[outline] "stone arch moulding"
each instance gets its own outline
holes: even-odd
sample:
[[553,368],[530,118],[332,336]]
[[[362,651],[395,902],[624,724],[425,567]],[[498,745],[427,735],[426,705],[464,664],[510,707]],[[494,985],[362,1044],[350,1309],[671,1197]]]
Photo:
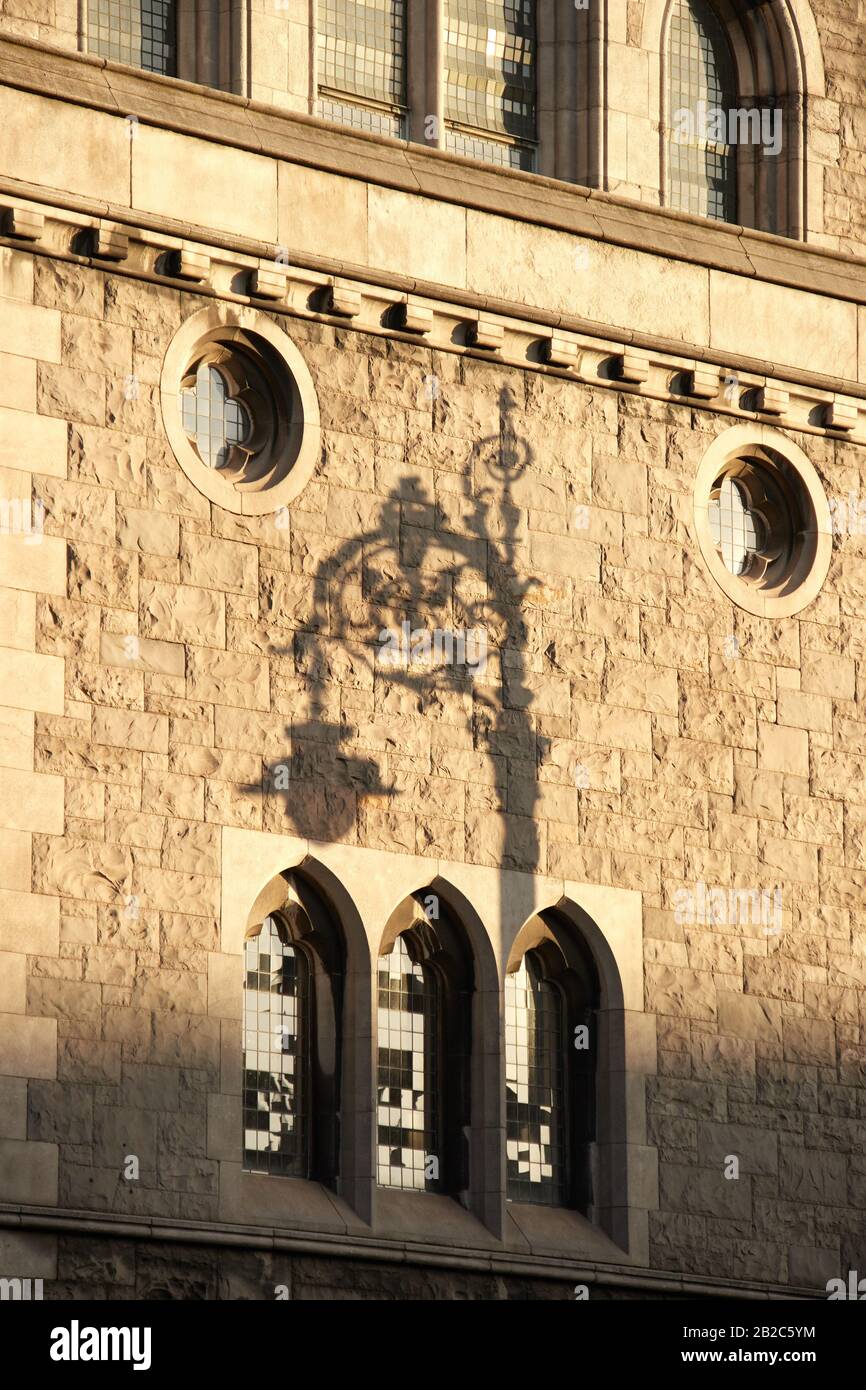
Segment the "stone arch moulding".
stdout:
[[[340,1217],[350,1230],[358,1217],[375,1225],[376,1201],[372,1109],[375,1048],[372,1012],[372,971],[387,924],[421,888],[439,892],[468,935],[483,995],[483,1049],[495,1057],[482,1063],[475,1114],[491,1122],[482,1140],[489,1145],[493,1133],[500,1132],[501,1169],[491,1175],[490,1161],[484,1167],[483,1189],[472,1198],[471,1211],[495,1239],[519,1250],[639,1264],[648,1262],[648,1214],[658,1206],[657,1153],[646,1141],[645,1078],[656,1073],[656,1018],[644,1011],[642,898],[638,892],[468,864],[461,864],[227,826],[222,830],[221,949],[211,959],[215,975],[240,982],[241,952],[252,909],[267,907],[271,881],[294,870],[310,881],[340,917],[348,946],[347,983],[354,969],[357,1000],[365,999],[354,1048],[359,1060],[355,1088],[364,1159],[353,1191],[346,1189]],[[600,1194],[598,1227],[566,1210],[519,1227],[508,1218],[504,1195],[504,1092],[501,1082],[503,984],[512,949],[526,923],[536,914],[553,909],[580,931],[597,961],[603,985],[602,1006],[609,1093],[623,1102],[609,1105],[607,1164],[610,1173]],[[286,1224],[286,1213],[271,1194],[253,1199],[238,1191],[225,1219]]]
[[[740,170],[738,180],[738,223],[804,240],[823,234],[823,166],[811,144],[811,102],[826,95],[824,63],[816,21],[809,0],[774,0],[755,8],[739,0],[711,0],[727,30],[735,60],[741,101],[763,96],[783,99],[785,111],[782,163],[771,183],[767,170],[751,163]],[[659,156],[656,193],[662,205],[665,200],[666,162],[665,133],[668,122],[666,55],[668,23],[673,0],[645,0],[639,43],[649,62],[649,121],[657,132]],[[624,29],[627,0],[609,0],[608,29]]]

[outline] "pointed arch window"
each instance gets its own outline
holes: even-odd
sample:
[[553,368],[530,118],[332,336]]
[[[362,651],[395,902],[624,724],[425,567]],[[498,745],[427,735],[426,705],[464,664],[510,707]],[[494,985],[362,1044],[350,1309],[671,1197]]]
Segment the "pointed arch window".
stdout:
[[460,927],[437,897],[418,895],[407,905],[410,923],[387,932],[378,966],[377,1027],[377,1180],[380,1186],[406,1190],[462,1194],[468,1183],[469,1070],[473,973],[471,955]]
[[284,901],[263,919],[246,938],[244,953],[243,1143],[242,1164],[244,1171],[318,1180],[333,1187],[337,1179],[339,1145],[340,1043],[344,961],[343,943],[335,921],[311,887],[290,875],[284,882]]
[[510,1201],[575,1208],[587,1214],[593,1200],[593,1152],[596,1135],[596,1070],[600,984],[592,957],[574,927],[553,915],[543,914],[533,921],[524,953],[511,963],[505,982],[506,1104],[506,1191]]
[[730,143],[732,116],[738,105],[734,58],[722,23],[707,0],[673,0],[669,22],[667,55],[668,83],[667,203],[673,208],[723,221],[735,222],[737,213],[737,175],[736,144]]

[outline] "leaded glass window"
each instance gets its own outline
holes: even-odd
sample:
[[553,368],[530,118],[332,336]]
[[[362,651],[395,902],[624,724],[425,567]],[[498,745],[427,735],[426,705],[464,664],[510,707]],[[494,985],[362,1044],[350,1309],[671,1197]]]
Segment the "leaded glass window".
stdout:
[[433,972],[412,961],[402,937],[398,936],[390,952],[380,957],[378,971],[377,1173],[379,1185],[403,1189],[435,1191],[439,1189],[440,1148],[438,1052],[439,1034],[438,990]]
[[300,950],[283,940],[275,919],[268,916],[258,934],[245,942],[243,1105],[243,1169],[253,1172],[308,1177],[310,1142],[310,1099],[308,1095],[310,1067],[310,996],[308,963]]
[[536,73],[535,0],[445,0],[444,17],[445,37],[444,75],[446,128],[445,147],[495,164],[531,169],[534,165],[534,144],[536,140]]
[[740,486],[730,478],[724,478],[717,491],[711,498],[708,511],[708,518],[712,537],[719,549],[726,567],[734,575],[742,574],[749,568],[752,558],[760,548],[762,529],[760,520],[748,506],[748,500]]
[[563,998],[556,985],[543,979],[533,951],[526,952],[518,969],[505,977],[507,1195],[511,1200],[550,1205],[565,1205],[567,1184],[565,1153],[566,1114],[565,1103]]
[[250,434],[250,422],[245,406],[229,396],[226,381],[218,369],[203,362],[197,369],[193,384],[183,389],[180,394],[181,419],[185,430],[195,444],[203,462],[213,468],[222,468],[228,461],[235,446],[243,444]]
[[87,48],[89,53],[167,76],[176,76],[176,0],[89,0],[87,11]]
[[316,33],[319,94],[319,115],[357,128],[399,137],[403,135],[406,98],[405,58],[405,0],[318,0]]
[[467,156],[488,163],[507,167],[532,171],[535,163],[534,151],[524,146],[488,139],[449,127],[445,133],[445,148],[455,153]]
[[736,149],[729,142],[729,113],[737,108],[735,72],[731,50],[721,22],[706,0],[674,0],[670,20],[668,56],[669,137],[668,141],[667,198],[670,207],[724,221],[736,220]]

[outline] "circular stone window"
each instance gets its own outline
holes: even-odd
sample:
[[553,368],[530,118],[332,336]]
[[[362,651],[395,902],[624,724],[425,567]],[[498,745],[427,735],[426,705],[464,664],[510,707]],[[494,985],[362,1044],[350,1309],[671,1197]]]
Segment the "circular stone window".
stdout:
[[832,526],[829,506],[816,471],[802,450],[780,432],[764,426],[738,425],[724,432],[708,449],[697,474],[695,497],[695,519],[702,556],[715,580],[731,600],[750,613],[770,617],[785,617],[799,611],[815,598],[826,576],[832,551]]
[[167,351],[161,375],[161,414],[169,441],[184,474],[209,499],[229,511],[251,515],[269,514],[294,499],[308,482],[319,456],[320,434],[318,402],[310,372],[294,343],[269,319],[253,310],[217,304],[193,314],[176,334]]

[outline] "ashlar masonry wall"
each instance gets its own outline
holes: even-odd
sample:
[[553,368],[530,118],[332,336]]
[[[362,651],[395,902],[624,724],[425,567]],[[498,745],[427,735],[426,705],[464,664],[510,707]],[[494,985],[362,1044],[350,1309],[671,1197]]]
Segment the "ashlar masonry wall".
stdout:
[[[284,517],[240,518],[209,504],[183,476],[165,440],[156,388],[171,335],[202,300],[195,293],[9,248],[2,252],[3,371],[2,494],[45,505],[43,534],[0,537],[0,866],[0,1197],[5,1205],[217,1222],[221,1197],[207,1116],[228,1023],[212,994],[226,985],[220,946],[221,834],[227,826],[635,890],[643,902],[646,1011],[657,1023],[658,1071],[646,1080],[647,1142],[658,1149],[658,1208],[649,1212],[650,1266],[709,1278],[811,1286],[863,1263],[866,796],[863,773],[866,544],[856,531],[840,538],[820,597],[796,618],[769,621],[734,608],[708,575],[693,533],[693,482],[705,449],[731,422],[723,413],[409,343],[274,313],[304,355],[316,383],[324,429],[320,468]],[[488,667],[473,682],[394,672],[377,661],[381,632],[407,620],[415,627],[486,630]],[[676,894],[699,885],[780,890],[781,930],[771,935],[763,922],[684,920]],[[831,495],[864,495],[864,448],[816,429],[793,432]],[[129,1152],[141,1158],[140,1182],[120,1176]],[[739,1180],[722,1176],[729,1154],[740,1156]]]

